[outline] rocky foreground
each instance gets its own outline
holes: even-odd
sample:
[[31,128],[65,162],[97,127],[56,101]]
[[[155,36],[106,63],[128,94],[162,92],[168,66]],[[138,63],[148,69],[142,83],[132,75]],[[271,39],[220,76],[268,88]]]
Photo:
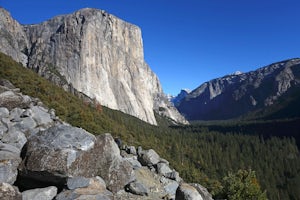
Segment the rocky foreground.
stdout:
[[60,120],[55,114],[55,110],[46,108],[40,100],[24,95],[8,81],[0,79],[0,199],[6,200],[25,199],[36,200],[40,199],[47,200],[55,199],[60,200],[84,199],[89,200],[135,199],[139,200],[154,199],[183,199],[208,200],[213,199],[205,188],[198,184],[186,184],[176,171],[169,166],[169,162],[158,155],[153,149],[145,150],[141,147],[127,146],[122,145],[120,140],[116,140],[108,133],[96,136],[80,128],[74,127]]

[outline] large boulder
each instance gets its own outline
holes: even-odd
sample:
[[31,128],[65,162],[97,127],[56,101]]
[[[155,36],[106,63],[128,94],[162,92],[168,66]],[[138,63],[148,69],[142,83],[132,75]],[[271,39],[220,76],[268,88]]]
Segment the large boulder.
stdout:
[[82,129],[65,125],[58,125],[31,136],[28,140],[25,157],[20,168],[20,173],[22,177],[33,179],[40,181],[62,186],[66,184],[68,177],[74,177],[78,176],[89,177],[93,177],[100,175],[104,179],[107,184],[107,186],[111,191],[116,192],[121,189],[130,182],[134,180],[134,173],[130,163],[121,157],[119,149],[110,134],[101,135],[96,137]]
[[0,93],[0,107],[5,107],[10,110],[17,107],[25,108],[29,107],[31,101],[29,97],[28,96],[24,96],[16,93],[12,91],[7,91]]
[[190,183],[190,185],[194,187],[199,193],[202,197],[203,199],[204,200],[213,200],[212,196],[208,191],[206,188],[201,185],[197,183]]
[[28,142],[26,148],[25,158],[20,167],[20,173],[22,177],[37,180],[35,181],[47,182],[51,185],[65,185],[67,177],[76,176],[84,176],[89,177],[96,176],[97,172],[95,168],[95,156],[92,151],[95,145],[96,137],[82,129],[64,125],[56,125],[44,131],[42,131],[28,138]]
[[137,181],[133,181],[135,182],[132,182],[126,186],[126,190],[134,194],[144,196],[146,195],[147,197],[149,193],[149,189],[141,183]]
[[124,188],[124,186],[133,181],[135,178],[134,172],[132,166],[128,161],[121,157],[119,149],[113,138],[110,134],[105,134],[97,136],[97,142],[98,140],[97,147],[99,148],[97,152],[98,162],[97,161],[98,171],[99,175],[104,179],[106,183],[109,190],[113,192],[116,192]]
[[182,183],[177,189],[176,191],[176,195],[175,200],[203,200],[203,199],[196,189],[192,186],[186,183]]
[[0,199],[3,200],[22,200],[22,195],[19,191],[18,188],[15,187],[7,183],[1,182],[0,183]]
[[52,200],[57,194],[57,188],[54,186],[48,186],[50,187],[42,188],[38,188],[30,190],[29,190],[22,192],[22,200]]

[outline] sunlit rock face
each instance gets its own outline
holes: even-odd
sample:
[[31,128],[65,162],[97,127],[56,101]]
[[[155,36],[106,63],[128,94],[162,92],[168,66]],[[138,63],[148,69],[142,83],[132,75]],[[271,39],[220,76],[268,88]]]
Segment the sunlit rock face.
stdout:
[[300,89],[300,59],[292,59],[272,64],[247,73],[242,73],[240,72],[232,74],[206,82],[187,95],[177,106],[178,110],[190,120],[219,120],[235,118],[257,109],[261,109],[274,104],[284,95],[291,91]]
[[[59,16],[53,18],[40,24],[20,26],[15,20],[17,30],[11,31],[11,35],[19,34],[24,44],[22,48],[27,57],[27,61],[22,63],[28,67],[66,89],[74,89],[110,108],[122,111],[152,124],[157,124],[154,114],[154,111],[167,104],[166,102],[161,103],[161,98],[157,102],[157,97],[164,96],[160,83],[157,77],[151,70],[144,60],[141,30],[136,26],[122,20],[101,10],[86,8],[71,14]],[[170,109],[167,105],[163,114],[177,122],[186,122],[174,107]],[[7,53],[14,58],[20,60],[20,56],[13,53]],[[15,50],[23,50],[17,44],[10,49]],[[11,18],[7,12],[7,18]]]
[[27,58],[26,51],[28,47],[28,42],[27,37],[24,31],[23,32],[23,27],[15,20],[14,20],[6,10],[0,7],[0,51],[12,57],[18,62],[22,63],[24,65],[28,64],[27,63]]

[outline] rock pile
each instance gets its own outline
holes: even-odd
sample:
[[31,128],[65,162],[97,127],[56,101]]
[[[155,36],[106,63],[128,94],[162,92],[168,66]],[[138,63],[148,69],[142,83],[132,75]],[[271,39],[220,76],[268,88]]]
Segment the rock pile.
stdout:
[[13,199],[48,200],[95,199],[108,200],[115,199],[119,200],[132,199],[142,200],[151,199],[213,199],[203,186],[187,184],[180,178],[179,173],[170,167],[168,161],[162,159],[153,149],[144,150],[140,147],[126,146],[119,148],[113,137],[108,133],[95,136],[80,128],[73,127],[62,121],[55,115],[55,111],[47,108],[37,99],[24,95],[8,81],[0,80],[0,199],[8,200]]

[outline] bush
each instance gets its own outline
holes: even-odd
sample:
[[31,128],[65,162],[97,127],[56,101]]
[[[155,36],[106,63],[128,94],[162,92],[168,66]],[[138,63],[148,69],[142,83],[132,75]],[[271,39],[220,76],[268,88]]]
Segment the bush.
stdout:
[[234,173],[229,173],[228,176],[224,177],[223,181],[224,181],[223,185],[224,187],[223,189],[224,197],[230,200],[238,200],[242,199],[253,200],[265,200],[267,199],[266,194],[266,192],[262,192],[259,184],[256,178],[255,172],[251,170],[238,170],[238,172],[233,174]]

